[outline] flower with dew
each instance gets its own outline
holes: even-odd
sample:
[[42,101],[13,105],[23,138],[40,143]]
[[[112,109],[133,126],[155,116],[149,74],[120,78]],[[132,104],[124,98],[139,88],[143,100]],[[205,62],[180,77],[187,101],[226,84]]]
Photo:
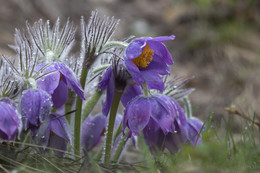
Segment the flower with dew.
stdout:
[[[90,115],[87,117],[83,123],[81,131],[81,143],[83,147],[86,151],[90,151],[91,150],[96,146],[98,145],[101,140],[101,139],[105,132],[106,131],[107,117],[102,114],[98,114],[94,116]],[[116,117],[114,129],[117,129],[122,121],[122,115],[118,114],[117,115]]]
[[165,46],[162,42],[172,40],[176,37],[172,35],[170,36],[164,36],[152,38],[148,37],[137,38],[130,42],[130,43],[126,49],[126,53],[125,62],[127,69],[131,75],[134,81],[139,85],[146,82],[149,89],[156,89],[162,91],[164,90],[164,84],[161,75],[166,75],[170,73],[170,69],[169,69],[168,65],[172,65],[173,63],[172,57],[169,52]]
[[186,130],[187,122],[185,115],[182,109],[178,104],[178,103],[166,95],[156,94],[157,95],[147,96],[140,95],[131,100],[128,104],[125,110],[122,131],[128,126],[131,134],[138,135],[141,131],[143,134],[146,142],[152,152],[156,151],[156,149],[161,148],[164,142],[165,137],[170,134],[177,134],[175,133],[181,134],[179,138],[187,138]]
[[[51,73],[48,75],[44,75],[41,79],[37,80],[37,86],[52,95],[52,99],[54,108],[58,108],[62,106],[66,102],[68,93],[68,88],[71,88],[80,98],[84,100],[84,92],[76,74],[63,62],[68,55],[69,51],[72,47],[74,43],[75,31],[76,31],[72,23],[68,20],[65,26],[60,29],[60,21],[58,18],[52,29],[51,28],[48,20],[45,24],[42,20],[36,21],[32,27],[27,22],[27,29],[34,47],[35,51],[39,51],[41,55],[41,63],[36,65],[35,69],[35,73],[43,68],[45,69],[40,71],[40,75]],[[47,69],[43,67],[48,66]]]
[[21,116],[19,112],[17,110],[15,105],[11,99],[9,98],[13,98],[17,95],[16,93],[18,89],[19,91],[17,80],[16,82],[11,69],[8,63],[3,60],[5,59],[0,59],[0,113],[1,111],[0,118],[0,138],[6,140],[14,140],[17,135],[21,132],[22,125]]
[[155,130],[161,129],[165,135],[171,132],[173,133],[178,127],[182,128],[187,124],[185,114],[179,113],[179,107],[177,103],[167,96],[158,94],[150,96],[146,96],[140,95],[131,100],[127,105],[124,115],[123,126],[123,131],[127,125],[131,132],[136,135],[139,135],[139,132],[143,130],[147,127],[150,131],[151,130],[157,131]]
[[16,109],[12,104],[9,103],[12,101],[6,99],[3,101],[4,100],[0,100],[0,113],[1,111],[0,120],[0,138],[6,140],[14,140],[17,134],[19,134],[21,130],[22,125],[21,124],[21,116]]
[[[67,144],[71,142],[71,134],[70,127],[67,121],[64,116],[61,116],[57,114],[50,114],[49,116],[45,118],[45,122],[37,129],[36,130],[32,130],[32,139],[35,144],[40,145],[44,147],[47,147],[54,148],[54,153],[59,156],[63,156],[65,151],[67,150]],[[41,150],[45,153],[45,148]]]
[[26,130],[33,127],[38,127],[46,118],[51,112],[52,105],[51,96],[46,92],[40,89],[31,89],[23,91],[20,102],[21,112],[24,128]]
[[121,59],[116,60],[115,58],[111,66],[108,67],[102,78],[102,79],[99,84],[100,89],[102,90],[106,87],[106,100],[104,104],[103,103],[103,108],[102,110],[103,114],[107,116],[112,105],[113,100],[115,92],[122,93],[121,100],[124,106],[126,106],[128,101],[134,97],[142,93],[140,86],[134,85],[130,76],[126,68]]

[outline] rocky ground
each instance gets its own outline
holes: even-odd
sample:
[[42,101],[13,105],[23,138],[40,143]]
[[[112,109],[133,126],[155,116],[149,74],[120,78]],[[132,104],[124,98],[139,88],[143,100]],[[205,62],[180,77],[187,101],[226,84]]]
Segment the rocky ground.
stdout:
[[[169,35],[173,34],[177,37],[173,42],[167,43],[167,46],[174,57],[175,64],[171,71],[177,75],[196,76],[187,86],[196,88],[195,92],[191,94],[191,101],[194,107],[194,115],[204,120],[206,120],[212,111],[214,112],[213,121],[216,125],[221,124],[223,116],[227,116],[223,108],[233,103],[245,113],[260,113],[260,93],[259,95],[260,82],[259,78],[260,72],[260,11],[260,2],[252,0],[245,1],[243,0],[186,0],[182,1],[172,0],[78,0],[71,1],[71,0],[0,0],[0,53],[11,57],[14,53],[8,48],[7,44],[13,44],[13,38],[14,28],[21,29],[25,27],[25,21],[27,20],[31,23],[41,18],[45,20],[50,19],[53,23],[58,16],[64,21],[69,17],[79,27],[79,21],[81,16],[89,17],[91,10],[98,9],[101,13],[121,19],[120,25],[116,32],[115,39],[123,39],[131,35],[141,36],[152,36]],[[80,40],[79,33],[76,39]]]

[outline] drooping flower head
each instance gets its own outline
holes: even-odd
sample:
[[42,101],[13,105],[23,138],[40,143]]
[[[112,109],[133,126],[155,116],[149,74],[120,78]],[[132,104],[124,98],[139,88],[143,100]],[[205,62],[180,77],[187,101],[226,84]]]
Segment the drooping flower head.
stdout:
[[106,100],[103,106],[102,113],[107,116],[112,105],[113,100],[115,92],[123,93],[122,97],[122,101],[124,105],[126,105],[128,100],[129,100],[127,96],[133,94],[131,95],[135,94],[138,95],[142,93],[140,87],[135,85],[131,84],[132,80],[121,59],[115,60],[117,59],[114,59],[111,66],[109,66],[103,76],[101,82],[100,80],[99,86],[101,90],[105,88],[106,88]]
[[2,59],[0,59],[0,113],[0,137],[1,139],[10,140],[14,140],[17,135],[21,132],[22,125],[21,116],[19,112],[17,110],[14,103],[13,102],[10,98],[12,98],[16,96],[19,89],[18,87],[18,83],[15,79],[13,75],[12,71],[8,63],[6,62]]
[[[67,147],[67,144],[71,142],[71,136],[70,127],[67,121],[64,116],[61,116],[57,114],[50,114],[45,120],[45,122],[41,125],[39,129],[32,131],[32,139],[35,144],[56,149],[58,149],[58,150],[54,150],[54,153],[59,156],[63,156],[65,154],[62,151],[66,151]],[[57,151],[59,150],[63,150],[61,151]],[[45,149],[42,150],[45,151]]]
[[[100,141],[106,130],[107,121],[107,117],[102,114],[98,114],[94,116],[90,115],[87,117],[83,123],[81,131],[81,143],[83,147],[86,151],[90,151],[92,149],[96,146],[97,146]],[[114,129],[117,129],[122,121],[122,115],[118,113],[116,117]],[[117,144],[118,140],[117,140],[114,145],[114,146]],[[116,138],[119,139],[120,137]]]
[[0,113],[1,111],[0,118],[0,137],[1,139],[10,140],[14,140],[17,134],[21,131],[22,125],[21,120],[21,116],[13,105],[7,103],[5,99],[5,101],[1,101],[0,99]]
[[129,45],[126,50],[125,64],[134,81],[139,85],[145,81],[149,89],[156,89],[162,91],[164,90],[164,84],[161,75],[165,75],[170,73],[170,70],[168,66],[173,64],[172,58],[169,52],[165,46],[162,42],[172,40],[175,38],[173,35],[168,37],[166,36],[158,37],[154,38],[146,37],[134,39]]
[[23,92],[20,103],[22,118],[25,131],[28,128],[34,127],[38,127],[46,118],[50,114],[52,105],[51,96],[46,92],[40,89],[31,89],[23,91]]
[[185,114],[181,114],[178,106],[176,102],[172,101],[171,99],[166,96],[157,94],[149,97],[141,95],[136,97],[129,102],[125,110],[123,124],[123,130],[127,125],[131,132],[135,135],[139,135],[139,132],[144,130],[146,127],[150,130],[157,131],[155,130],[161,129],[166,136],[169,132],[173,132],[179,127],[185,126],[186,122]]

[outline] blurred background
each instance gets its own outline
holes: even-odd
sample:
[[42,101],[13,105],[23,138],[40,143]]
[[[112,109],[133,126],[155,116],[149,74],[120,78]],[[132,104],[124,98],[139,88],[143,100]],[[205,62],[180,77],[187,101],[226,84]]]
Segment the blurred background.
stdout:
[[[173,56],[175,64],[172,68],[173,75],[190,76],[196,77],[189,83],[187,87],[197,88],[191,95],[191,100],[194,110],[194,115],[204,120],[208,119],[209,115],[213,112],[213,123],[217,125],[221,124],[222,118],[228,114],[224,112],[224,107],[229,106],[233,103],[237,106],[239,110],[245,113],[260,113],[260,67],[260,0],[72,0],[0,0],[0,53],[11,57],[15,53],[7,46],[14,43],[13,36],[15,28],[21,29],[25,28],[25,21],[28,20],[31,24],[41,18],[45,20],[49,19],[53,23],[59,16],[64,23],[68,17],[73,20],[78,29],[77,41],[80,42],[80,27],[79,23],[81,15],[87,20],[92,10],[98,9],[100,13],[110,16],[114,16],[121,19],[120,24],[115,34],[115,39],[122,40],[130,35],[141,36],[157,36],[174,34],[176,37],[175,41],[165,43]],[[74,49],[79,50],[79,46]]]

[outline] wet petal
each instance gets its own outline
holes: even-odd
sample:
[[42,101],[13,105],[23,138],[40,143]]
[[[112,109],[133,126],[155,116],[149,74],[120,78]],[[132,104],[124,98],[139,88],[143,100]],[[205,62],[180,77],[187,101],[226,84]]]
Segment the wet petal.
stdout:
[[18,133],[19,125],[19,121],[18,117],[17,112],[13,106],[1,101],[0,104],[0,110],[1,114],[0,119],[0,138],[2,138],[8,140],[14,140],[17,133]]
[[152,109],[151,113],[152,113],[151,115],[154,121],[157,122],[160,127],[164,133],[165,135],[169,132],[174,132],[175,128],[174,129],[173,119],[169,112],[171,110],[167,109],[166,109],[157,102],[157,98],[155,97],[151,97],[154,99],[151,99],[151,105]]
[[[52,73],[51,73],[42,77],[37,80],[37,86],[41,89],[45,91],[50,94],[53,94],[54,90],[58,87],[60,79],[60,73],[57,69],[52,66],[50,66],[44,70],[39,74],[42,75],[53,71],[57,71]],[[47,64],[43,63],[38,65],[35,67],[35,72],[39,71],[42,68]]]
[[105,116],[107,116],[109,112],[112,105],[114,96],[115,88],[115,81],[113,73],[111,73],[111,77],[108,84],[106,91],[106,99],[103,105],[102,112]]
[[54,67],[62,74],[64,79],[63,79],[65,83],[66,83],[68,87],[72,89],[82,100],[85,100],[84,96],[84,92],[80,83],[80,82],[77,77],[75,73],[64,63],[56,62]]
[[68,94],[68,88],[64,82],[62,81],[64,80],[61,80],[57,88],[55,89],[53,94],[52,95],[53,106],[55,109],[59,108],[66,103],[67,98]]
[[107,119],[104,115],[100,114],[93,117],[91,115],[87,117],[83,123],[81,133],[81,143],[84,148],[88,151],[95,147],[99,142],[101,140],[101,136],[106,126],[106,119]]
[[162,58],[162,61],[170,65],[174,64],[173,63],[172,57],[165,45],[160,42],[151,40],[147,41],[147,42],[150,47],[150,48],[154,50],[154,54]]
[[[58,114],[51,114],[50,117],[51,121],[50,122],[50,130],[58,136],[62,138],[67,142],[70,143],[71,139],[71,136],[70,127],[67,121],[64,116],[60,117],[59,116]],[[60,118],[57,118],[58,117]]]
[[100,89],[102,90],[107,86],[108,86],[112,73],[112,68],[110,67],[112,66],[108,67],[106,71],[102,77],[102,79],[99,84]]
[[173,40],[175,39],[175,36],[173,35],[169,36],[161,36],[149,39],[151,40],[161,42]]
[[153,71],[142,71],[142,73],[141,71],[142,75],[146,82],[149,89],[156,89],[160,91],[163,91],[164,89],[164,83],[162,77],[157,73]]
[[129,84],[127,88],[125,90],[121,98],[121,101],[125,108],[127,105],[127,103],[137,96],[142,94],[142,91],[139,85],[133,85]]
[[[58,150],[62,150],[62,151],[53,150],[53,151],[57,156],[62,157],[64,155],[64,152],[67,150],[67,147],[66,147],[66,141],[64,140],[64,138],[60,137],[60,136],[54,135],[50,137],[50,139],[49,139],[49,144],[48,147],[50,147],[50,148],[58,149]],[[61,152],[64,151],[64,152]]]
[[144,128],[148,123],[150,118],[151,112],[151,106],[150,99],[145,97],[140,97],[136,99],[135,99],[129,103],[126,109],[124,118],[124,123],[125,125],[127,120],[130,129],[133,133],[139,135],[139,131],[144,129]]
[[141,38],[140,38],[138,39],[134,39],[128,46],[126,50],[126,57],[132,60],[133,59],[141,55],[146,44],[146,39],[144,38],[145,39]]
[[127,69],[134,81],[140,85],[141,84],[144,82],[144,79],[140,71],[137,66],[133,63],[133,61],[127,58],[125,58],[125,64]]
[[[187,126],[188,138],[190,141],[192,145],[197,145],[201,143],[202,141],[201,134],[202,134],[204,130],[201,131],[202,125],[203,127],[203,122],[200,120],[194,117],[191,117],[193,118],[187,120]],[[200,130],[201,132],[200,136],[199,137]]]
[[31,89],[24,91],[21,98],[21,104],[20,102],[21,107],[21,111],[22,117],[24,124],[24,128],[27,129],[28,127],[28,125],[38,126],[39,123],[44,121],[46,117],[47,116],[48,116],[51,110],[52,105],[51,96],[46,92],[40,89]]

